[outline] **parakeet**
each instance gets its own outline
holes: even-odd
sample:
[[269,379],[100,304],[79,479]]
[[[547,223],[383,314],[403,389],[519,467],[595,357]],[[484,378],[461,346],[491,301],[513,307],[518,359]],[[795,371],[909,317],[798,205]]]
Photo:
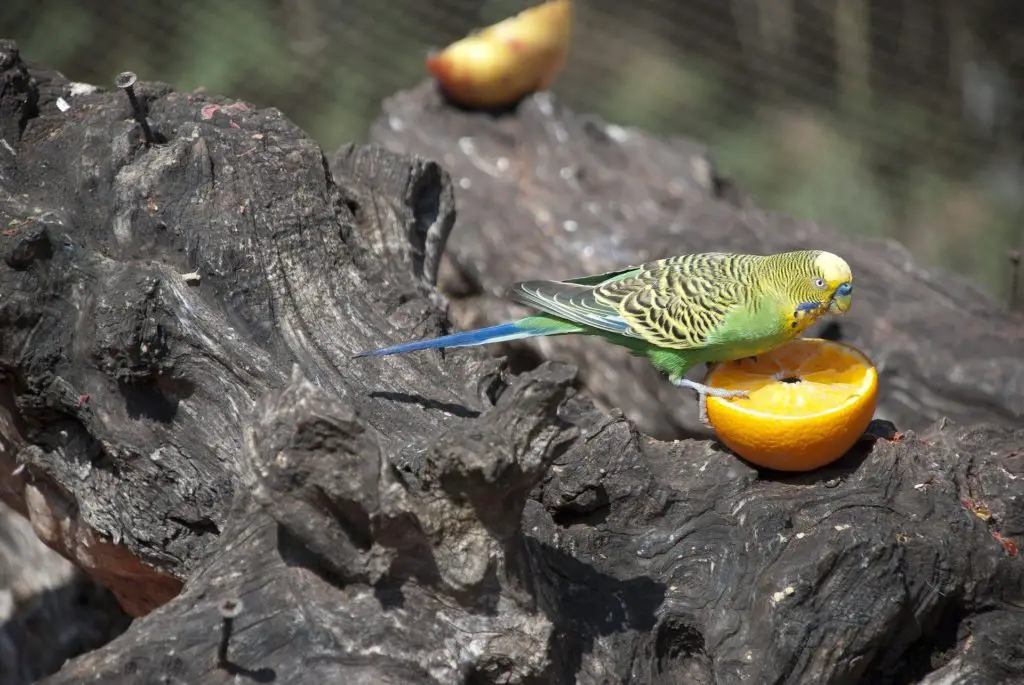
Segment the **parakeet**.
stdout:
[[805,250],[764,256],[715,252],[674,256],[615,271],[561,281],[538,280],[515,283],[506,296],[540,312],[514,321],[470,331],[363,352],[354,357],[381,356],[427,349],[465,347],[542,336],[571,334],[594,335],[629,349],[632,354],[644,356],[676,386],[698,392],[701,422],[708,426],[706,397],[747,398],[747,392],[714,388],[683,378],[690,368],[700,363],[710,364],[758,356],[795,337],[825,313],[844,314],[851,305],[853,285],[852,271],[846,261],[829,251]]

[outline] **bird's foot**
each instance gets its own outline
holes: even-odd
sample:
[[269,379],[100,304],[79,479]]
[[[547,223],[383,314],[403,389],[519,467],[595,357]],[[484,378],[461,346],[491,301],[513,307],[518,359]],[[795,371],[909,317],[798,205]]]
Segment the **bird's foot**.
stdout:
[[673,382],[677,387],[694,389],[698,394],[699,400],[700,420],[705,427],[711,428],[707,413],[707,397],[711,396],[725,399],[740,398],[745,399],[750,397],[747,391],[725,389],[712,387],[683,378]]

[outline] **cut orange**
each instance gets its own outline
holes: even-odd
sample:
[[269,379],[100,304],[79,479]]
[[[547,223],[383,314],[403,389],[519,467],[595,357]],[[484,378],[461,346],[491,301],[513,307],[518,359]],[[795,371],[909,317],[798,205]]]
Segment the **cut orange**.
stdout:
[[845,454],[865,431],[873,417],[877,400],[878,373],[868,357],[855,348],[839,342],[813,338],[798,338],[755,358],[722,363],[711,368],[703,382],[712,387],[748,391],[749,398],[707,398],[707,414],[719,440],[739,456],[756,465],[783,471],[808,471],[831,463]]

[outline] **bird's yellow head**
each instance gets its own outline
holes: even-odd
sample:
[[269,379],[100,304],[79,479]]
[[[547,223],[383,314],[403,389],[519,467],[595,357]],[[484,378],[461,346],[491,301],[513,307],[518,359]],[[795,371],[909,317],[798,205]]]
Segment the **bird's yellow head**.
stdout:
[[853,280],[851,269],[845,260],[830,252],[813,250],[792,252],[779,254],[767,261],[769,276],[787,292],[795,307],[794,316],[806,324],[826,312],[841,315],[849,309],[852,300]]
[[822,302],[827,305],[831,313],[841,315],[848,310],[852,302],[853,280],[852,272],[847,262],[835,254],[828,252],[820,252],[814,261],[814,268],[816,275],[812,285],[824,295]]

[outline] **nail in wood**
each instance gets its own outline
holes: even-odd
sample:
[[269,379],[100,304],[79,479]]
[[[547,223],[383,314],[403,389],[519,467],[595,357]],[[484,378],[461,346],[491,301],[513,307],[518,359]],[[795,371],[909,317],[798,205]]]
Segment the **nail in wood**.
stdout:
[[228,664],[228,648],[233,629],[233,620],[243,611],[243,603],[239,598],[223,600],[218,606],[218,610],[222,618],[222,630],[217,653],[217,658],[218,666],[222,667]]
[[152,133],[140,103],[134,91],[134,86],[137,82],[137,76],[134,72],[126,71],[118,75],[115,80],[116,87],[124,91],[129,99],[132,109],[134,118],[139,124],[142,130],[144,144],[148,147],[151,146],[153,139]]

